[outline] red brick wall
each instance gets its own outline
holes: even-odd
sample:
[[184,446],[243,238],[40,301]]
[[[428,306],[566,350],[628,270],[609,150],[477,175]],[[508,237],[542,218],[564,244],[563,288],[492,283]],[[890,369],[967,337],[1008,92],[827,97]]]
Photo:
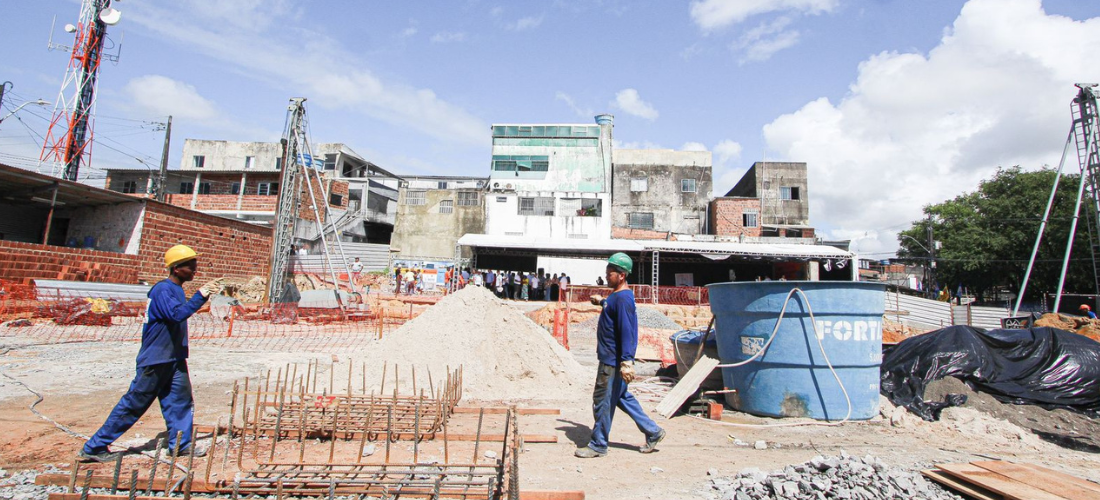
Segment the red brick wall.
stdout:
[[178,244],[185,244],[195,249],[200,255],[198,261],[198,274],[195,281],[185,288],[190,292],[208,280],[219,277],[246,279],[255,276],[266,276],[272,241],[272,229],[183,209],[175,206],[149,201],[147,205],[143,221],[142,238],[139,249],[140,265],[139,278],[152,283],[167,277],[163,259],[166,249]]
[[[657,240],[663,240],[668,239],[670,232],[620,227],[616,226],[612,228],[612,238],[617,239],[634,239]],[[676,241],[675,236],[671,240]]]
[[346,181],[325,180],[323,186],[316,181],[316,176],[310,175],[310,185],[314,193],[313,198],[310,197],[309,191],[304,184],[301,191],[299,217],[304,220],[316,220],[313,208],[313,202],[316,201],[318,210],[320,213],[321,224],[325,222],[324,204],[328,204],[329,200],[325,198],[323,192],[326,191],[331,195],[335,194],[340,196],[341,200],[339,205],[329,204],[330,208],[343,210],[347,210],[349,186]]
[[[237,210],[238,195],[224,194],[210,194],[208,195],[198,195],[195,210]],[[274,213],[278,199],[278,196],[254,195],[244,195],[241,199],[241,210],[248,211],[261,211]],[[166,199],[169,204],[179,207],[190,209],[192,198],[196,195],[184,194],[169,194]]]
[[[744,234],[745,236],[756,237],[760,236],[762,219],[760,199],[755,198],[720,197],[714,199],[710,205],[710,211],[712,234],[723,236],[736,236]],[[757,219],[757,227],[748,228],[744,227],[742,214],[747,211],[754,211],[758,214]]]
[[136,255],[36,244],[7,241],[0,241],[0,279],[26,282],[31,279],[41,279],[135,284],[138,280],[139,259]]

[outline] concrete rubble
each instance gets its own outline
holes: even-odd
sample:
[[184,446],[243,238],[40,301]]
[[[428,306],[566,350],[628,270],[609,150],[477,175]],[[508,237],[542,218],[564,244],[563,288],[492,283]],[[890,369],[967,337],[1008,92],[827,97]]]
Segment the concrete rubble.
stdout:
[[874,456],[854,457],[841,450],[840,456],[816,456],[807,462],[768,473],[755,468],[744,469],[735,477],[712,477],[709,483],[711,490],[700,493],[702,498],[717,500],[762,500],[766,499],[813,500],[834,499],[851,500],[910,499],[947,500],[960,498],[923,477],[919,472],[889,465]]

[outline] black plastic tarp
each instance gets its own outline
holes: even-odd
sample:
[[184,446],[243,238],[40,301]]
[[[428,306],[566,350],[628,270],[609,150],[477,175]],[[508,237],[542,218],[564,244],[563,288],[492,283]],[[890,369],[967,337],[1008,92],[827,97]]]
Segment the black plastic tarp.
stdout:
[[965,326],[953,326],[904,340],[884,356],[881,368],[881,390],[894,404],[906,407],[926,420],[936,420],[942,408],[963,403],[959,398],[942,402],[925,401],[923,395],[928,384],[943,377],[952,376],[962,380],[976,390],[987,393],[1006,403],[1038,405],[1049,409],[1062,408],[1097,416],[1100,411],[1100,343],[1075,333],[1048,327],[1037,327],[1025,330],[987,330]]

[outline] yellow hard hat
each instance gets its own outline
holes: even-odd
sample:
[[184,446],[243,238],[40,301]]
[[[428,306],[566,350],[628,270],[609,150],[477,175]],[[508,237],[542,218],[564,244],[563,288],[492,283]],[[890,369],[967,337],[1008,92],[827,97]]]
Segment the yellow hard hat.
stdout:
[[176,245],[167,250],[165,254],[165,266],[169,269],[176,265],[196,258],[199,255],[193,249],[185,245]]

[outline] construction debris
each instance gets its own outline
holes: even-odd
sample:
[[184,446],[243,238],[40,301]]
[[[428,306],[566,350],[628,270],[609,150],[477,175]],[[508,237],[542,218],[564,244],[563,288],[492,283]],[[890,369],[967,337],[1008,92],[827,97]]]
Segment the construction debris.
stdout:
[[1100,485],[1063,473],[1033,464],[1025,463],[1013,463],[1002,461],[979,461],[966,464],[941,464],[932,469],[923,471],[924,475],[956,491],[981,500],[999,500],[1003,498],[1023,498],[1041,500],[1100,500]]
[[790,500],[803,499],[812,500],[828,498],[857,500],[904,499],[952,500],[962,498],[927,480],[918,473],[889,465],[873,456],[853,457],[842,451],[840,456],[817,456],[804,463],[768,473],[755,468],[744,469],[735,477],[717,477],[710,480],[711,491],[703,492],[703,498],[715,499],[752,500],[777,499]]

